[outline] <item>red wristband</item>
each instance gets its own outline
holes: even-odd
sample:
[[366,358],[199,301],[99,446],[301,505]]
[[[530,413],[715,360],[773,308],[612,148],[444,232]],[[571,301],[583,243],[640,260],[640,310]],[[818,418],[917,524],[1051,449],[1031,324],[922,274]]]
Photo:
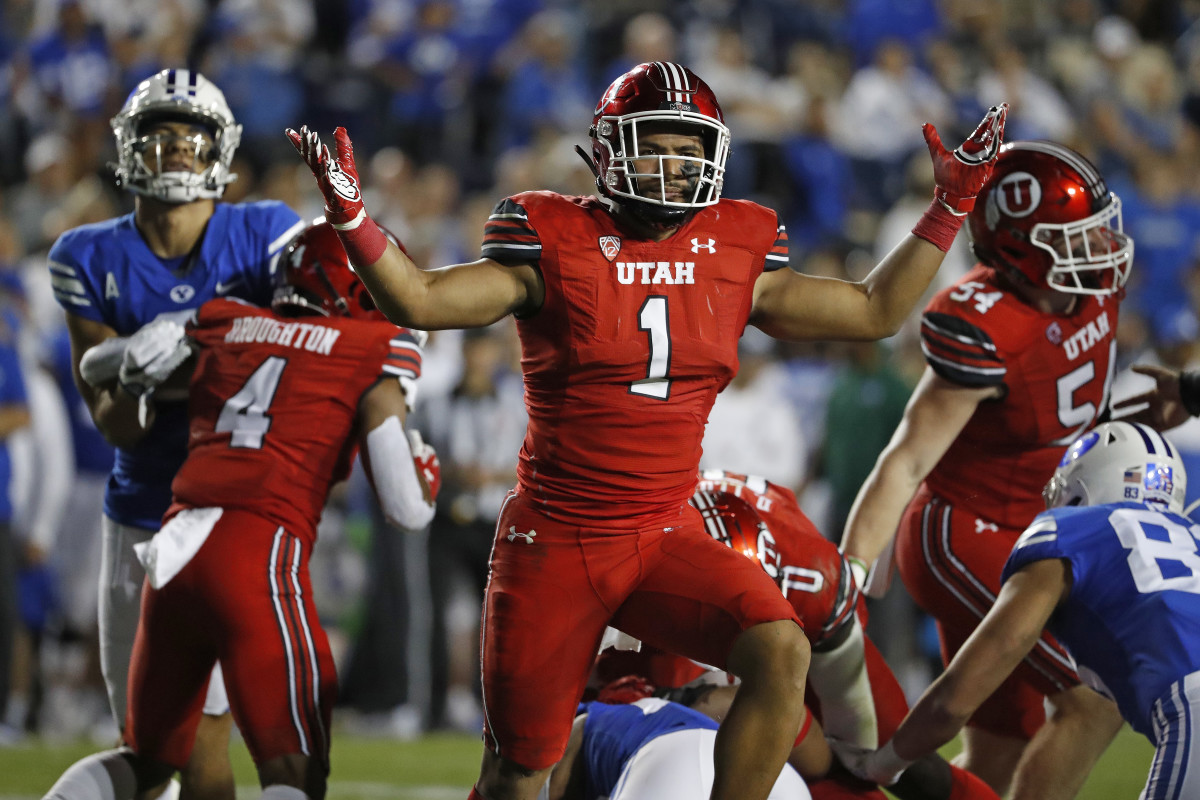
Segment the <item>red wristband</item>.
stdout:
[[806,706],[805,708],[805,716],[800,730],[793,744],[793,749],[799,746],[811,729],[813,724],[813,715]]
[[948,251],[955,237],[963,223],[963,217],[955,215],[942,204],[939,200],[935,199],[912,230],[913,235],[928,241],[944,252]]
[[356,268],[373,264],[380,259],[386,249],[388,241],[385,235],[371,218],[364,214],[358,224],[351,228],[344,229],[337,225],[333,226],[338,233],[350,261]]

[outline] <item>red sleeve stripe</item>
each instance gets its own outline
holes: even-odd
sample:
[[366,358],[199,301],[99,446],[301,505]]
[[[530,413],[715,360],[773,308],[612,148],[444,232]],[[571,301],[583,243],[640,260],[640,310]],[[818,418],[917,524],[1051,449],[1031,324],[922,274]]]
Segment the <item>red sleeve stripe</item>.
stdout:
[[384,361],[385,365],[392,366],[399,368],[405,368],[419,375],[422,367],[422,360],[419,354],[391,352]]
[[969,323],[951,315],[929,312],[922,318],[921,335],[922,350],[929,365],[936,373],[949,381],[963,385],[976,386],[996,385],[1004,381],[1007,369],[988,333]]
[[514,260],[527,262],[540,259],[542,249],[539,236],[530,223],[525,209],[509,197],[497,204],[485,226],[482,253],[483,257],[501,261]]
[[770,271],[789,266],[789,243],[785,226],[781,222],[777,228],[777,237],[771,249],[766,256],[766,261],[764,267],[765,271]]
[[419,371],[414,371],[410,369],[405,369],[394,366],[388,364],[384,364],[381,369],[381,374],[390,375],[402,378],[409,378],[415,380],[420,377]]

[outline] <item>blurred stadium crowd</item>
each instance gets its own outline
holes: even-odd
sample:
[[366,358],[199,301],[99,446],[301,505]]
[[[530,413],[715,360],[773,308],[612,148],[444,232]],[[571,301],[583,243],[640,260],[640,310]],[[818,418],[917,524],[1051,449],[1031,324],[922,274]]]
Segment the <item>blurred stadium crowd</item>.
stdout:
[[[593,176],[572,149],[583,142],[596,100],[613,78],[640,61],[680,60],[708,82],[722,102],[733,138],[724,194],[754,199],[777,210],[789,230],[794,270],[855,278],[897,242],[928,202],[933,180],[919,126],[927,120],[955,142],[996,102],[1011,103],[1007,139],[1057,139],[1090,157],[1123,201],[1125,227],[1137,246],[1121,327],[1120,364],[1149,361],[1183,367],[1195,361],[1200,330],[1200,20],[1198,0],[558,0],[0,0],[0,344],[19,350],[33,422],[6,439],[18,550],[22,639],[2,741],[30,732],[74,736],[107,719],[92,652],[101,488],[112,458],[71,385],[69,347],[45,262],[47,248],[63,230],[129,212],[132,199],[114,187],[108,162],[115,156],[108,121],[137,82],[163,67],[192,66],[222,88],[244,133],[225,200],[278,198],[309,219],[322,211],[310,174],[282,135],[284,127],[349,128],[375,217],[402,238],[418,264],[439,265],[477,259],[484,221],[498,198],[531,188],[590,194]],[[494,517],[515,475],[515,456],[525,429],[515,339],[507,321],[483,333],[442,332],[430,341],[415,423],[440,452],[446,478],[432,532],[405,538],[387,537],[357,474],[327,514],[314,566],[326,626],[340,641],[343,698],[364,728],[402,737],[445,725],[476,729],[474,632]],[[809,514],[835,542],[855,493],[894,429],[923,361],[913,330],[877,345],[788,347],[748,330],[741,374],[714,408],[703,465],[757,474],[797,489]],[[916,616],[897,602],[877,614],[884,650],[915,691],[928,679]],[[971,256],[961,236],[937,281],[943,287],[969,268]],[[1200,433],[1191,422],[1172,437],[1200,462]],[[1115,395],[1129,394],[1137,379],[1118,377]]]

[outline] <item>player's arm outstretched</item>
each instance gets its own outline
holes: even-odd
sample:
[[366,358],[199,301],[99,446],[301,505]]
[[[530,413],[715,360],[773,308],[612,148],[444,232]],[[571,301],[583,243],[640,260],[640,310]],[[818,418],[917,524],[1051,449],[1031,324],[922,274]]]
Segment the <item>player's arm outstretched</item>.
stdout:
[[925,692],[905,718],[890,741],[882,749],[872,752],[835,743],[834,748],[843,764],[860,777],[887,786],[896,782],[901,772],[914,762],[952,739],[975,711],[1011,673],[1035,645],[1052,613],[1070,588],[1070,574],[1066,563],[1059,559],[1047,559],[1031,563],[1014,574],[1004,585],[995,604],[943,673]]
[[395,526],[412,531],[421,530],[431,522],[435,511],[434,503],[440,483],[440,464],[432,447],[424,443],[416,431],[405,432],[406,409],[404,392],[398,380],[385,380],[379,382],[366,393],[360,402],[359,415],[363,464],[386,518]]
[[913,230],[860,282],[803,275],[786,268],[761,275],[755,285],[750,322],[776,338],[799,340],[815,339],[876,340],[894,334],[915,306],[933,278],[967,213],[973,208],[975,198],[991,174],[1003,137],[1007,103],[991,108],[973,134],[953,152],[946,151],[934,126],[926,124],[923,130],[933,162],[936,186],[934,201]]
[[350,259],[380,310],[394,323],[423,331],[486,326],[511,313],[531,313],[539,308],[545,295],[540,275],[532,264],[503,265],[491,259],[421,271],[399,247],[391,243],[365,211],[351,142],[344,128],[334,130],[335,151],[332,155],[317,133],[302,126],[299,132],[288,128],[286,135],[313,172],[325,201],[325,218],[337,230]]
[[989,398],[998,396],[1001,389],[996,386],[981,388],[965,387],[946,380],[927,367],[907,405],[901,422],[855,498],[843,532],[841,549],[855,567],[856,577],[862,582],[862,566],[874,562],[894,536],[906,507],[922,482],[962,431],[980,403]]
[[183,327],[179,322],[161,318],[150,322],[130,337],[119,337],[110,326],[68,313],[66,318],[70,339],[75,383],[88,406],[96,426],[112,445],[125,448],[133,446],[142,439],[153,424],[155,409],[149,398],[159,386],[173,376],[192,352]]

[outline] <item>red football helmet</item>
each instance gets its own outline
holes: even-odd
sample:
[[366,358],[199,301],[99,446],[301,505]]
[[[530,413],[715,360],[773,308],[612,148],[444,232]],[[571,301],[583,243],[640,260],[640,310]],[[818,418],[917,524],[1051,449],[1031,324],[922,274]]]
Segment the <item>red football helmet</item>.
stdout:
[[973,251],[982,262],[1041,288],[1049,287],[1072,294],[1108,295],[1120,291],[1128,277],[1133,255],[1133,240],[1122,232],[1121,200],[1109,190],[1102,176],[1088,160],[1071,149],[1052,142],[1026,141],[1003,144],[992,175],[967,219],[967,229]]
[[[328,317],[343,316],[366,320],[385,321],[385,316],[377,308],[365,286],[354,272],[338,235],[329,223],[321,220],[304,229],[285,247],[275,274],[276,286],[271,305],[274,310],[298,309]],[[396,239],[385,231],[391,241]]]
[[[719,104],[710,88],[685,66],[667,62],[642,63],[615,80],[607,89],[596,108],[589,134],[592,140],[593,163],[600,193],[624,205],[650,224],[674,226],[683,223],[696,209],[719,202],[730,139]],[[647,124],[670,125],[671,129],[700,136],[704,146],[704,158],[654,154],[639,157],[639,133],[646,135]],[[680,169],[690,180],[690,198],[668,201],[664,161],[681,161]]]
[[700,490],[696,492],[689,501],[701,513],[707,532],[715,539],[752,559],[756,559],[771,578],[778,580],[782,573],[782,559],[773,536],[768,527],[756,510],[746,501],[728,492]]

